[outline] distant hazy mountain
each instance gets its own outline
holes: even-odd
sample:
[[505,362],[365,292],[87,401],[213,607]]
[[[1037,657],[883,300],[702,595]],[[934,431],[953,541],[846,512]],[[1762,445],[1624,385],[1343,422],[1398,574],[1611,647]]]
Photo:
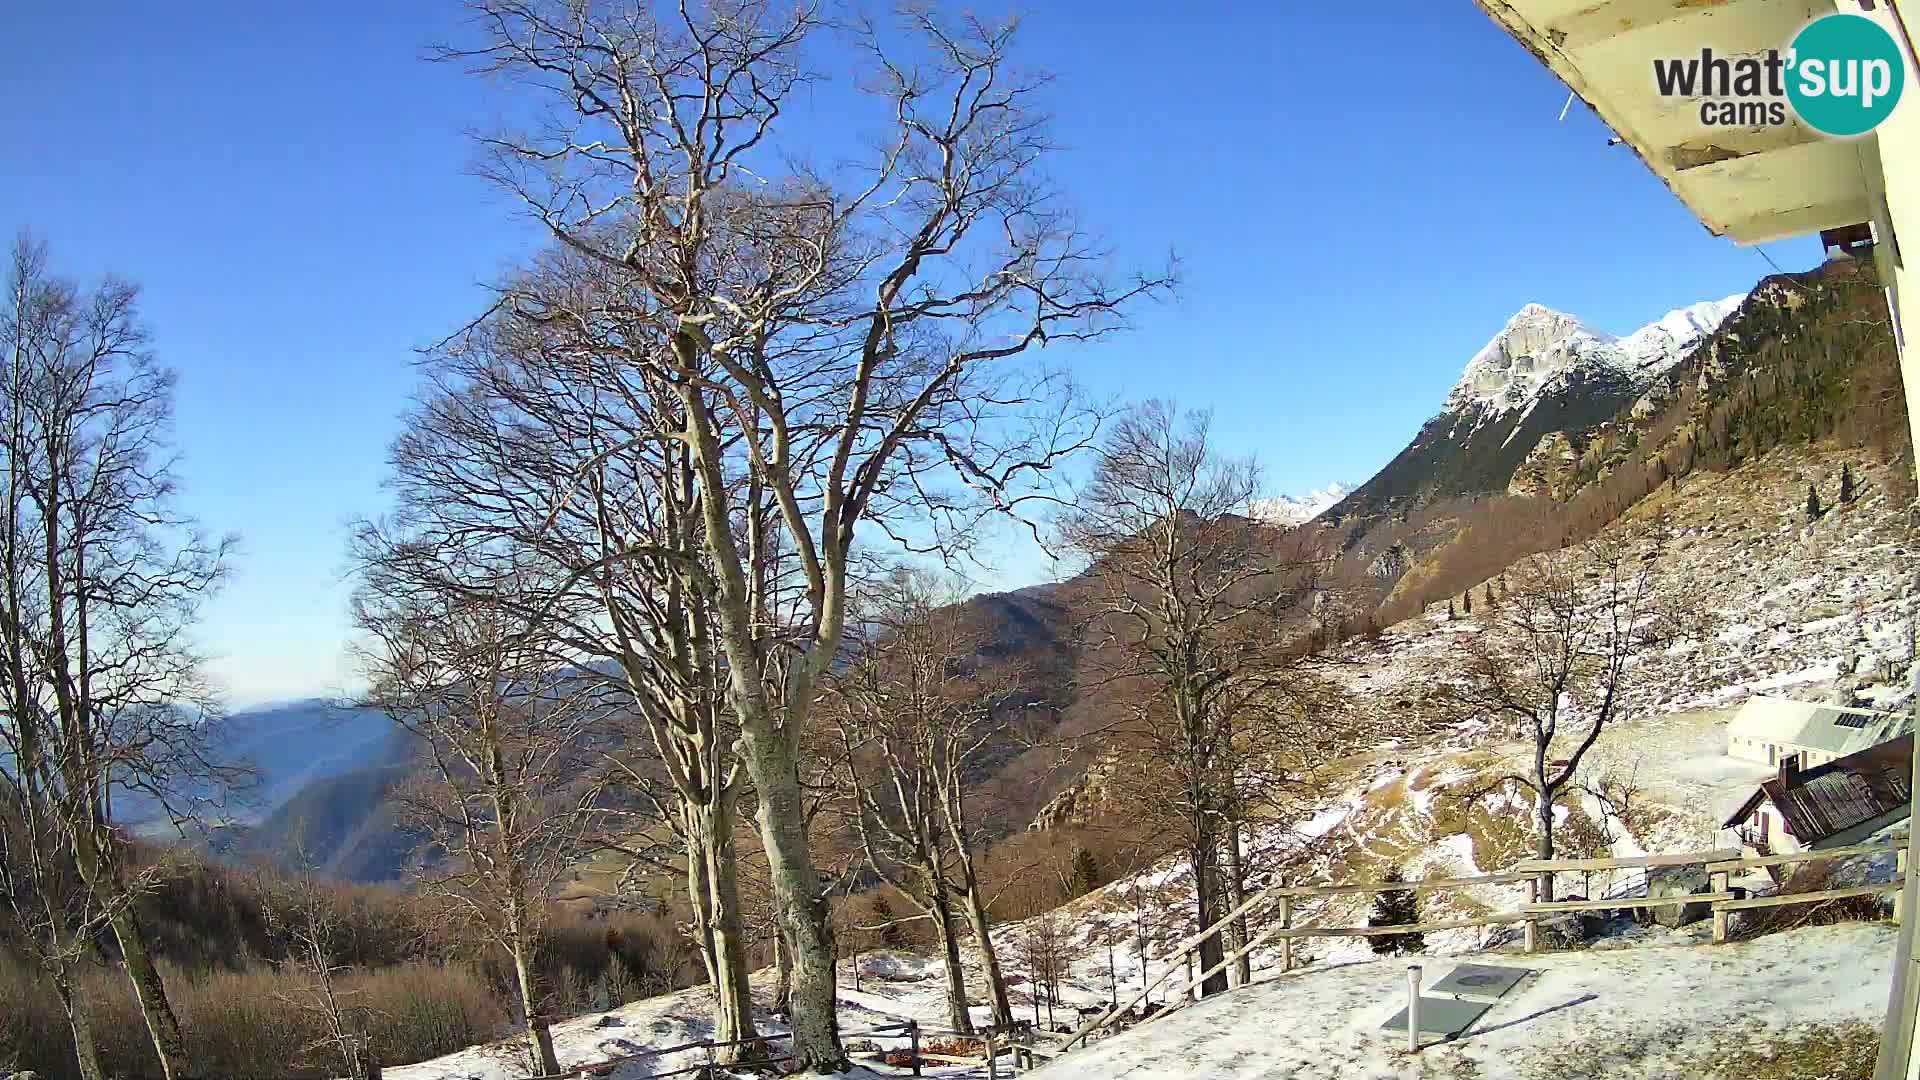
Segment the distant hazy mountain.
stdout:
[[413,859],[421,838],[401,825],[391,794],[411,770],[404,763],[372,767],[320,778],[308,783],[257,823],[224,830],[209,843],[223,858],[237,862],[260,858],[288,867],[306,863],[327,876],[366,883],[397,880]]
[[311,783],[362,769],[393,764],[405,759],[403,735],[386,715],[374,709],[348,707],[322,699],[309,699],[245,709],[228,715],[228,758],[250,762],[258,771],[260,782],[252,800],[254,812],[247,817],[264,818]]

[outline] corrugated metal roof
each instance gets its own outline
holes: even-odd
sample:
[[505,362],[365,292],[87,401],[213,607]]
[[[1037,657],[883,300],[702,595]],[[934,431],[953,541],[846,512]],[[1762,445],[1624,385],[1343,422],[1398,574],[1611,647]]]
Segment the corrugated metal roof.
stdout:
[[1852,754],[1886,742],[1912,730],[1911,715],[1869,716],[1847,712],[1833,706],[1757,695],[1748,699],[1730,722],[1730,737],[1757,739],[1764,742],[1804,747],[1836,755]]
[[1768,799],[1780,813],[1793,837],[1805,846],[1908,806],[1911,800],[1912,734],[1907,735],[1816,767],[1766,781],[1729,825],[1744,817],[1760,796]]

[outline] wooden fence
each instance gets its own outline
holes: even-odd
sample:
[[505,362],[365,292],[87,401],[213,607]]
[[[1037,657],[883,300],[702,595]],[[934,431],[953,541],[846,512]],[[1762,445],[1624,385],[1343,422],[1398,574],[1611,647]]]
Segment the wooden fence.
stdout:
[[[1141,1021],[1154,1020],[1187,1004],[1199,986],[1257,948],[1278,939],[1280,971],[1290,971],[1294,964],[1292,942],[1298,939],[1381,936],[1523,923],[1523,947],[1528,954],[1539,950],[1542,919],[1555,914],[1704,904],[1712,907],[1714,943],[1727,941],[1731,912],[1895,893],[1895,919],[1901,917],[1897,895],[1903,886],[1907,843],[1903,836],[1894,841],[1791,854],[1747,857],[1735,849],[1618,858],[1526,860],[1505,872],[1475,877],[1305,886],[1277,884],[1256,893],[1209,927],[1181,941],[1166,956],[1167,970],[1123,1003],[1119,1001],[1072,1033],[1061,1049],[1069,1049],[1138,1006],[1175,974],[1188,970],[1202,943],[1223,933],[1236,919],[1271,901],[1271,923],[1225,958],[1171,992],[1168,1007]],[[1528,885],[1529,902],[1517,911],[1489,913],[1451,920],[1382,926],[1343,927],[1293,926],[1294,904],[1298,899],[1372,895],[1393,892],[1435,893],[1482,886],[1520,884]],[[1887,883],[1749,898],[1732,891],[1732,875],[1748,869],[1793,865],[1871,854],[1894,854],[1902,877]],[[1708,874],[1708,892],[1653,896],[1541,902],[1545,884],[1562,873],[1702,866]]]

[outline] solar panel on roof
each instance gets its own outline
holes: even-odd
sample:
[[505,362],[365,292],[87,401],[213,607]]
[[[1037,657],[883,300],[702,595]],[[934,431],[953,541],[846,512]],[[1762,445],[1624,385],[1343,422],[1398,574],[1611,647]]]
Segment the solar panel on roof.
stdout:
[[1841,714],[1834,719],[1833,723],[1837,726],[1855,729],[1863,729],[1868,726],[1873,718],[1867,715],[1859,714]]

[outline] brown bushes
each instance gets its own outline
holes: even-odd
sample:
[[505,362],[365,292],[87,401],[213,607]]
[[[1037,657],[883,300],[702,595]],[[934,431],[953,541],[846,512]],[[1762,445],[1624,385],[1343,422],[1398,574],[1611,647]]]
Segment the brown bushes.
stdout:
[[[218,971],[196,977],[168,964],[165,972],[196,1076],[211,1078],[265,1078],[339,1075],[339,1063],[324,1044],[319,1018],[299,1005],[303,984],[297,975],[265,966],[244,972]],[[375,1059],[389,1063],[419,1061],[499,1037],[509,1018],[503,999],[476,974],[465,967],[417,962],[369,972],[348,974],[341,982],[356,1009],[364,1010]],[[8,1018],[0,1034],[0,1063],[36,1071],[51,1080],[77,1077],[70,1032],[57,1000],[44,983],[9,959],[0,959],[0,1015]],[[94,1008],[103,1063],[114,1076],[156,1076],[157,1064],[126,979],[102,967],[88,973],[84,981]]]
[[[1745,940],[1806,926],[1874,920],[1880,918],[1886,899],[1878,896],[1862,896],[1750,910],[1743,913],[1730,936],[1736,940]],[[1780,895],[1824,891],[1858,883],[1854,881],[1842,882],[1836,876],[1836,865],[1830,862],[1821,862],[1804,867],[1785,882],[1778,891]]]
[[[271,869],[232,870],[168,852],[167,878],[141,901],[184,1034],[193,1075],[206,1078],[339,1076],[342,1064],[323,1033],[300,971],[283,966],[285,942],[268,931],[268,909],[290,895]],[[331,943],[350,1011],[365,1028],[375,1060],[387,1065],[423,1060],[502,1036],[512,1015],[509,972],[498,947],[459,930],[422,898],[398,889],[322,882],[311,887],[338,930]],[[538,963],[556,1016],[603,1009],[696,983],[702,976],[697,957],[669,913],[614,912],[603,917],[556,907]],[[71,1031],[50,985],[0,937],[0,1076],[11,1068],[32,1069],[49,1078],[76,1077]],[[114,1076],[156,1076],[157,1064],[127,980],[114,966],[110,938],[101,964],[85,974],[104,1063]]]

